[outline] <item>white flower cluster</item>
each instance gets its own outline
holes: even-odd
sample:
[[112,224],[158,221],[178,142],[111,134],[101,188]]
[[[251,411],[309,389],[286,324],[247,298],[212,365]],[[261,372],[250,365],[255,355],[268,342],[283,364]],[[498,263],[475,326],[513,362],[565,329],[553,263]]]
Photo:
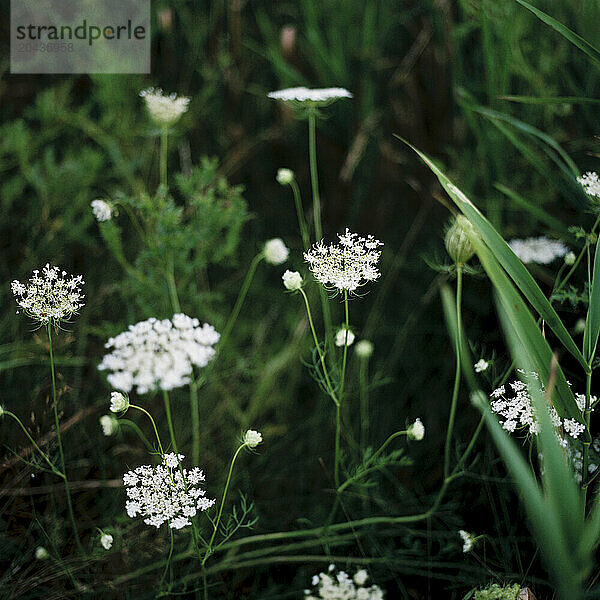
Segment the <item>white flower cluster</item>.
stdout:
[[419,441],[423,440],[425,433],[425,428],[420,418],[417,418],[413,424],[409,426],[407,430],[407,434],[408,438],[414,440]]
[[172,529],[180,529],[191,524],[190,518],[195,516],[198,511],[204,511],[213,506],[216,500],[205,498],[205,491],[198,485],[206,480],[202,470],[196,467],[191,470],[177,468],[184,455],[166,454],[163,458],[162,464],[157,466],[141,466],[123,476],[127,496],[126,509],[128,516],[133,518],[139,515],[145,517],[143,522],[158,528],[166,521]]
[[550,239],[546,237],[542,236],[537,238],[515,239],[509,242],[509,246],[520,260],[524,263],[531,263],[548,264],[557,258],[563,257],[569,252],[569,248],[559,241]]
[[304,253],[304,257],[315,278],[325,286],[331,285],[339,290],[354,291],[361,286],[380,277],[380,273],[377,267],[381,252],[378,248],[384,244],[370,235],[366,238],[360,237],[347,229],[344,235],[338,234],[339,244],[325,245],[322,241],[314,245],[309,251]]
[[[504,384],[492,392],[490,405],[492,410],[505,420],[501,424],[506,431],[513,432],[517,429],[527,428],[529,433],[537,435],[540,429],[536,418],[532,400],[525,383],[517,379],[508,385],[512,392],[512,396]],[[574,419],[561,419],[554,407],[549,405],[548,410],[553,425],[557,428],[563,428],[564,432],[576,439],[585,430],[585,426]],[[557,432],[562,445],[566,446],[566,440]],[[537,375],[532,373],[524,375],[534,376],[537,380]],[[538,385],[543,386],[538,380]]]
[[147,109],[153,121],[157,124],[167,126],[175,123],[188,109],[190,98],[182,96],[179,98],[175,92],[166,96],[160,88],[149,88],[142,91],[139,94],[145,101]]
[[289,255],[289,250],[285,245],[281,238],[273,238],[265,243],[263,251],[264,257],[267,263],[274,265],[279,265],[286,261]]
[[[585,394],[581,393],[575,393],[575,399],[578,407],[581,411],[585,411],[586,398]],[[595,395],[590,395],[590,400],[589,407],[592,412],[593,408],[596,403],[598,399]]]
[[355,335],[351,329],[346,329],[345,325],[338,329],[335,336],[335,345],[339,347],[349,346],[352,345],[355,339]]
[[118,419],[113,415],[102,415],[99,420],[104,436],[111,436],[118,430],[119,426]]
[[262,434],[255,430],[247,430],[245,434],[243,439],[243,443],[247,445],[250,448],[254,448],[259,445],[262,441]]
[[487,370],[489,366],[489,362],[482,358],[474,365],[474,371],[478,373],[483,372]]
[[310,89],[305,87],[297,87],[293,88],[288,88],[271,92],[267,96],[272,99],[284,101],[307,102],[318,104],[331,102],[341,98],[351,98],[354,96],[347,89],[338,87],[332,88]]
[[110,205],[105,201],[100,199],[96,199],[91,202],[92,211],[96,219],[100,222],[104,222],[110,220],[112,215],[112,210]]
[[100,537],[100,543],[103,547],[105,550],[109,550],[112,546],[113,542],[113,535],[109,534],[103,532]]
[[368,572],[364,569],[357,570],[353,577],[343,571],[339,571],[335,574],[335,565],[329,565],[328,573],[321,573],[314,575],[311,582],[314,590],[305,589],[305,600],[383,600],[385,594],[380,587],[376,585],[365,587],[368,577]]
[[588,195],[600,198],[600,180],[596,172],[586,172],[582,177],[578,177],[577,181],[583,186],[584,190]]
[[[574,470],[574,478],[576,482],[580,484],[583,480],[582,476],[583,468],[583,453],[579,448],[567,447],[566,451],[567,455],[571,460]],[[592,447],[596,455],[600,455],[600,438],[595,438],[592,443]],[[595,473],[600,465],[589,461],[587,469],[589,474]]]
[[68,277],[66,272],[46,264],[42,271],[41,277],[39,270],[34,270],[32,276],[26,285],[14,279],[11,287],[17,303],[24,311],[26,315],[44,324],[69,318],[85,305],[82,301],[84,296],[81,292],[81,286],[85,283],[80,275]]
[[218,342],[220,336],[211,325],[205,324],[200,327],[199,321],[179,312],[171,319],[158,320],[153,318],[129,326],[128,330],[109,340],[104,347],[113,351],[104,357],[97,369],[111,371],[107,378],[111,385],[118,390],[128,392],[135,386],[138,393],[143,394],[155,389],[170,390],[190,383],[193,366],[205,367],[215,354],[214,344]]
[[463,542],[463,547],[462,549],[463,553],[468,553],[473,549],[475,540],[472,534],[464,530],[459,530],[459,534]]
[[295,271],[286,270],[282,277],[283,283],[285,288],[291,291],[295,291],[300,290],[303,284],[302,277],[299,272]]

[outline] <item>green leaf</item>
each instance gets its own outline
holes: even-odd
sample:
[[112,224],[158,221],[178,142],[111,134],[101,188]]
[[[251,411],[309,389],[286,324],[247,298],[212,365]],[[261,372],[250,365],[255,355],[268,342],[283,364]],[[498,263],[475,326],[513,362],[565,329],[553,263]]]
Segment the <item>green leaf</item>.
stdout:
[[596,244],[596,248],[589,307],[585,325],[583,346],[585,359],[591,364],[595,354],[600,330],[600,244]]
[[435,174],[446,191],[458,207],[473,225],[496,258],[526,298],[538,313],[546,322],[566,349],[576,358],[587,373],[590,368],[580,351],[555,311],[527,269],[492,225],[470,200],[452,183],[430,158],[405,140],[399,138],[416,152]]
[[600,104],[600,99],[586,97],[572,96],[566,96],[560,97],[556,96],[552,97],[539,97],[516,95],[504,95],[499,97],[499,99],[519,103],[538,105],[573,104]]
[[515,0],[520,4],[529,10],[545,23],[554,29],[570,42],[589,56],[596,65],[600,65],[600,52],[592,45],[583,38],[552,17],[523,0]]

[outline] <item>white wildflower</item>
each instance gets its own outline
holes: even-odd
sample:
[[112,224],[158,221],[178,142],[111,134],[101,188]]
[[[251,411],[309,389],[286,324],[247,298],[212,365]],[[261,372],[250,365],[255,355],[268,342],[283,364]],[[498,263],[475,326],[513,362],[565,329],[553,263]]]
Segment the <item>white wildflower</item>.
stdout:
[[574,326],[574,332],[578,334],[580,334],[584,333],[585,329],[586,322],[583,318],[579,318],[576,322]]
[[35,553],[35,558],[38,560],[45,560],[49,558],[50,556],[49,552],[48,552],[44,547],[40,546],[36,548]]
[[295,177],[294,173],[291,169],[285,168],[279,168],[277,172],[276,178],[277,182],[281,185],[288,185],[292,183]]
[[135,386],[138,393],[143,394],[156,389],[169,390],[189,384],[194,366],[204,368],[215,355],[214,345],[218,342],[220,336],[211,325],[205,324],[201,326],[198,320],[181,313],[174,315],[172,319],[159,320],[152,318],[129,326],[128,330],[109,340],[104,347],[113,350],[105,356],[97,369],[109,371],[108,380],[113,387],[127,393]]
[[115,413],[127,411],[129,407],[129,399],[126,394],[121,393],[116,391],[111,392],[110,405],[110,410]]
[[475,541],[473,535],[468,532],[464,530],[459,530],[459,534],[463,541],[463,553],[468,553],[473,549]]
[[356,343],[355,350],[357,356],[362,359],[367,359],[371,357],[373,353],[374,349],[373,343],[368,340],[364,339]]
[[[117,418],[113,415],[103,415],[99,420],[104,436],[111,436],[117,431],[119,426]],[[114,412],[120,412],[119,410]]]
[[482,357],[474,366],[474,370],[478,373],[486,371],[488,369],[489,365],[488,361],[484,360]]
[[335,345],[339,347],[348,346],[352,345],[355,339],[355,334],[349,329],[344,326],[337,330],[335,337]]
[[190,98],[183,96],[179,97],[174,92],[166,96],[160,88],[149,88],[140,92],[140,96],[145,100],[146,106],[152,120],[157,124],[163,126],[168,126],[174,124],[188,109]]
[[11,287],[17,303],[24,311],[26,315],[44,324],[67,319],[77,313],[80,308],[84,306],[83,301],[84,296],[81,292],[81,288],[84,282],[81,276],[74,276],[68,277],[66,272],[46,264],[42,271],[41,277],[39,270],[34,270],[32,276],[26,285],[16,280],[12,282]]
[[598,176],[595,172],[586,172],[582,177],[578,177],[577,180],[583,187],[585,192],[589,195],[600,199],[600,180]]
[[305,103],[324,106],[329,104],[341,98],[353,98],[353,94],[344,88],[331,88],[311,89],[304,87],[294,87],[271,92],[268,95],[269,98],[288,102]]
[[105,550],[109,550],[112,546],[113,542],[113,536],[109,534],[103,532],[100,537],[100,543],[103,547]]
[[571,266],[575,263],[576,259],[576,254],[575,256],[574,252],[570,251],[564,257],[564,261],[567,266]]
[[537,238],[519,239],[515,239],[509,242],[509,245],[518,258],[524,263],[532,263],[547,264],[551,263],[554,259],[565,256],[569,251],[568,247],[559,241],[550,239],[542,236]]
[[[578,407],[581,411],[585,410],[586,399],[586,395],[582,393],[575,393],[575,399]],[[590,395],[589,408],[592,410],[598,399],[595,395]]]
[[302,278],[299,272],[295,271],[286,270],[282,277],[283,283],[285,288],[291,291],[296,291],[301,289],[303,283]]
[[343,235],[338,234],[339,244],[324,245],[322,241],[314,245],[309,251],[304,253],[304,257],[316,279],[325,286],[332,286],[337,289],[353,292],[359,287],[380,277],[380,273],[377,267],[381,252],[378,248],[384,244],[370,235],[366,238],[360,237],[347,229]]
[[420,418],[417,418],[413,424],[408,427],[407,432],[407,437],[416,441],[420,441],[424,438],[425,432],[425,428]]
[[581,424],[577,420],[573,419],[564,419],[563,425],[565,432],[571,436],[572,438],[577,439],[580,434],[586,429],[585,425]]
[[250,448],[254,448],[259,445],[262,441],[262,435],[260,432],[253,430],[247,430],[245,434],[243,439],[243,443]]
[[287,259],[289,255],[289,250],[285,245],[281,238],[276,238],[269,240],[265,243],[263,252],[266,262],[273,265],[278,265],[284,263]]
[[365,569],[360,569],[352,577],[344,571],[335,572],[335,565],[330,565],[327,573],[322,572],[312,577],[311,583],[314,590],[305,590],[305,600],[383,600],[384,596],[384,592],[379,586],[375,585],[364,587],[370,575]]
[[167,522],[172,529],[180,529],[191,524],[191,517],[195,516],[198,511],[204,511],[213,506],[216,500],[205,498],[205,491],[198,485],[206,480],[202,471],[196,467],[190,470],[173,468],[168,465],[173,463],[173,457],[183,459],[183,455],[165,455],[161,465],[156,466],[141,466],[125,474],[123,478],[127,496],[126,510],[129,517],[133,518],[139,515],[144,517],[144,523],[158,527]]
[[110,220],[112,215],[112,210],[110,205],[105,201],[101,199],[96,199],[91,202],[92,211],[96,219],[100,222],[104,222]]

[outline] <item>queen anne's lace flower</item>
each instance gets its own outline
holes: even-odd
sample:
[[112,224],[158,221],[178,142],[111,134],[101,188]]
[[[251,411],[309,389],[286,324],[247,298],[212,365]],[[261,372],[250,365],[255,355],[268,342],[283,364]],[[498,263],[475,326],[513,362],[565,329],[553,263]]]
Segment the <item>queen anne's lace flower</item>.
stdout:
[[462,549],[463,553],[468,553],[473,549],[475,540],[472,534],[464,530],[459,530],[459,534],[463,542],[463,547]]
[[371,357],[374,350],[374,346],[372,342],[368,340],[364,339],[356,343],[355,350],[356,355],[360,358],[366,359]]
[[369,587],[364,587],[368,579],[368,573],[365,569],[361,569],[356,572],[353,577],[343,571],[335,572],[335,565],[330,565],[327,573],[322,572],[312,577],[311,583],[314,590],[305,589],[305,600],[383,600],[384,596],[383,590],[378,585],[372,585]]
[[281,185],[288,185],[292,183],[295,177],[294,173],[291,169],[285,168],[279,168],[277,172],[276,178],[277,182]]
[[420,418],[417,418],[413,424],[407,429],[407,437],[416,441],[420,441],[424,438],[425,432],[425,428]]
[[538,238],[516,239],[509,242],[509,245],[518,258],[524,263],[531,263],[548,264],[557,258],[565,256],[569,251],[568,247],[561,242],[543,236]]
[[[492,410],[505,420],[500,423],[506,431],[513,432],[524,427],[531,434],[535,435],[539,434],[539,424],[536,418],[533,403],[526,384],[519,379],[509,384],[513,395],[508,394],[504,386],[494,390],[490,396],[492,399],[490,405]],[[548,410],[552,423],[557,429],[562,427],[566,433],[575,439],[585,430],[585,426],[574,419],[561,419],[554,407],[549,405]],[[530,376],[536,379],[543,392],[544,387],[536,373],[522,373],[526,376]],[[564,447],[567,443],[557,430],[561,443]]]
[[98,368],[110,372],[107,378],[112,387],[128,393],[135,385],[138,393],[142,394],[155,389],[170,390],[190,383],[193,366],[205,367],[215,354],[214,344],[218,342],[220,336],[211,325],[205,324],[201,326],[197,320],[180,313],[174,315],[172,319],[159,320],[152,318],[129,326],[128,330],[109,340],[104,347],[113,350],[104,357]]
[[337,330],[335,337],[335,342],[336,346],[341,347],[346,345],[348,346],[352,345],[355,339],[355,334],[349,329],[347,330],[345,326]]
[[474,365],[474,371],[478,373],[483,372],[488,369],[489,365],[487,361],[482,358]]
[[578,177],[577,180],[583,187],[585,192],[589,195],[600,199],[600,180],[596,172],[586,172],[582,177]]
[[176,468],[183,455],[167,454],[163,456],[162,464],[157,466],[141,466],[127,473],[123,477],[127,495],[126,510],[129,517],[133,518],[139,515],[144,517],[144,523],[158,528],[166,521],[172,529],[180,529],[191,524],[190,518],[195,516],[198,511],[204,511],[213,506],[216,500],[205,498],[205,491],[198,485],[206,480],[202,470],[196,467],[190,470]]
[[149,113],[153,121],[160,125],[173,125],[188,109],[190,98],[183,96],[179,97],[174,92],[166,96],[160,88],[149,88],[140,92],[140,97],[144,98]]
[[44,547],[40,546],[36,548],[35,553],[35,558],[38,560],[44,560],[49,559],[50,555],[47,550]]
[[304,103],[304,102],[319,105],[326,105],[331,103],[340,98],[353,98],[353,94],[344,88],[331,88],[311,89],[304,87],[294,87],[271,92],[268,95],[269,98],[277,100]]
[[114,415],[103,415],[99,420],[102,429],[105,436],[110,436],[118,430],[119,425],[118,421]]
[[84,306],[83,300],[84,296],[81,291],[84,282],[81,276],[74,276],[68,277],[66,272],[61,270],[57,267],[46,264],[42,271],[41,277],[39,270],[34,270],[32,276],[26,285],[16,280],[12,282],[11,287],[17,303],[24,311],[26,315],[44,324],[67,319],[77,313],[80,308]]
[[262,435],[260,432],[253,430],[247,430],[244,436],[244,443],[250,448],[254,448],[259,445],[262,441]]
[[325,286],[332,286],[337,289],[353,292],[359,287],[380,277],[380,273],[377,267],[381,252],[378,248],[384,244],[370,235],[366,238],[360,237],[347,229],[344,235],[338,234],[339,244],[325,245],[322,241],[314,245],[309,251],[304,253],[304,257],[316,279]]
[[104,549],[108,550],[112,547],[113,541],[113,536],[109,534],[105,533],[102,533],[100,539],[100,543],[103,547]]
[[295,271],[286,270],[282,277],[283,283],[285,288],[291,291],[296,291],[301,288],[303,283],[301,274],[299,272]]
[[100,222],[102,222],[110,220],[112,215],[112,210],[110,205],[105,201],[100,199],[96,199],[91,202],[92,211],[96,219]]
[[286,261],[289,255],[289,250],[285,245],[281,238],[273,238],[265,243],[263,252],[266,262],[273,265],[279,265]]
[[110,405],[110,410],[115,413],[122,412],[128,410],[130,404],[127,396],[119,392],[114,391],[111,392]]

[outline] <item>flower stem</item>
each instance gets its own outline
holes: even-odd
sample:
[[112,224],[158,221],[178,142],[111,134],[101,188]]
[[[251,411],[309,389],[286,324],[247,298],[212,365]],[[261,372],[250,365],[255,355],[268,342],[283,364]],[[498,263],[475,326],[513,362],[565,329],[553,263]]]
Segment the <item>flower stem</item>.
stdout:
[[297,215],[299,227],[303,243],[304,248],[307,252],[310,246],[310,238],[306,221],[304,215],[299,187],[296,181],[292,180],[290,184],[294,196]]
[[198,466],[200,458],[200,425],[199,414],[198,387],[196,382],[194,379],[190,384],[190,407],[191,415],[192,437],[192,460],[193,466]]
[[49,344],[49,351],[51,371],[52,380],[53,406],[59,453],[61,467],[65,489],[68,510],[78,549],[83,555],[84,551],[80,539],[75,519],[65,465],[64,451],[62,444],[58,414],[55,370],[52,341],[51,322],[48,322],[47,329]]
[[174,540],[173,531],[169,523],[170,541],[170,548],[169,553],[163,574],[160,583],[161,587],[167,574],[170,567],[174,549]]
[[221,336],[217,351],[219,353],[223,349],[236,322],[258,265],[264,257],[262,250],[253,259],[241,288],[235,305]]
[[363,359],[360,361],[359,372],[359,384],[360,406],[360,448],[365,451],[368,440],[370,426],[369,417],[369,400],[368,377],[368,359]]
[[167,184],[167,167],[168,145],[168,127],[164,126],[161,133],[160,152],[160,184],[166,186]]
[[226,483],[223,494],[217,518],[214,524],[213,532],[208,544],[205,555],[202,561],[202,566],[204,566],[212,551],[212,545],[216,536],[222,515],[228,490],[230,483],[235,462],[240,452],[246,445],[245,443],[239,446],[234,455],[231,462]]
[[457,264],[457,281],[456,304],[457,326],[456,341],[455,345],[456,363],[455,378],[449,419],[446,437],[444,459],[444,476],[447,480],[450,470],[450,449],[453,430],[457,406],[458,397],[460,386],[461,368],[462,326],[461,311],[462,289],[462,266]]
[[152,424],[154,430],[161,455],[162,457],[165,454],[163,448],[157,428],[154,420],[150,413],[142,407],[132,404],[130,404],[130,408],[136,409],[142,412],[148,416]]
[[168,266],[166,274],[169,290],[170,297],[173,310],[177,313],[181,313],[181,308],[178,296],[174,272],[174,263],[173,256],[169,255]]
[[175,436],[171,412],[170,402],[167,390],[163,390],[163,396],[168,425],[171,441],[173,448],[174,453],[178,455],[179,454]]
[[336,404],[336,423],[335,446],[334,479],[336,488],[339,487],[339,475],[341,456],[341,404],[343,400],[344,389],[347,360],[348,339],[349,329],[349,318],[348,295],[347,290],[344,290],[345,320],[345,328],[346,326],[343,354],[340,389],[338,396],[338,404]]

